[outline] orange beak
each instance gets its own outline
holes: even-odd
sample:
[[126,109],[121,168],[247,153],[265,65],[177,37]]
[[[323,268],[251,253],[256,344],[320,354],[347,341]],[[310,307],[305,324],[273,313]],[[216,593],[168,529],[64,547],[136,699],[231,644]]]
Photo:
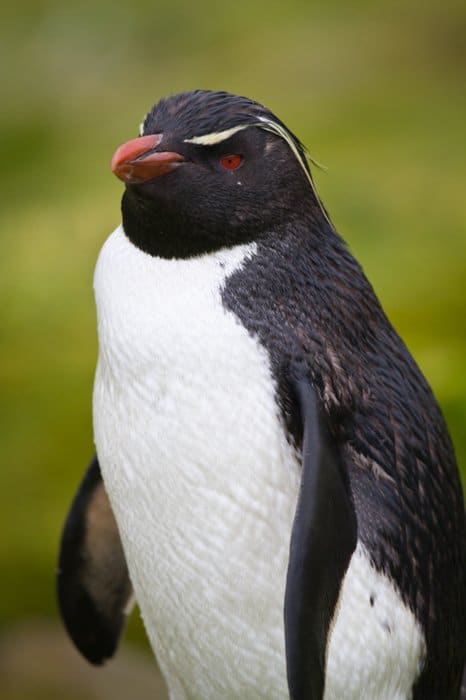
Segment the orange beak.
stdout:
[[154,134],[134,139],[122,145],[115,151],[111,163],[111,170],[119,179],[128,184],[135,184],[147,181],[173,171],[184,161],[184,157],[175,152],[155,152],[155,148],[159,145],[162,139],[162,134]]

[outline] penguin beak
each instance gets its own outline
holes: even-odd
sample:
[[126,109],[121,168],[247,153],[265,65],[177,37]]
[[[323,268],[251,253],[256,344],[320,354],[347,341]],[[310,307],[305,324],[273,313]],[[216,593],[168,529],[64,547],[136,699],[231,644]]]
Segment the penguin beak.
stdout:
[[175,152],[155,152],[155,148],[159,145],[162,139],[162,134],[155,134],[136,138],[122,145],[115,151],[111,163],[111,170],[119,179],[128,184],[138,184],[153,179],[176,169],[184,160],[183,156]]

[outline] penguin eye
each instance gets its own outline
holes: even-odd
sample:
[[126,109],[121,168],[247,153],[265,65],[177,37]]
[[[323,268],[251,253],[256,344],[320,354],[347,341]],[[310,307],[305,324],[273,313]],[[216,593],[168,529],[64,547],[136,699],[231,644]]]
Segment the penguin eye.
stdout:
[[242,161],[242,156],[238,155],[227,155],[220,158],[220,163],[222,167],[228,170],[235,170],[241,165]]

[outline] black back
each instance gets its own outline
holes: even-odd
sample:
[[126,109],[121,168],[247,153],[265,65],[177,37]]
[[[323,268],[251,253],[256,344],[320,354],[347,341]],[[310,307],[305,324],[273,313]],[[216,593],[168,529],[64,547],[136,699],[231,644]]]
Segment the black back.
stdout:
[[260,239],[257,254],[228,279],[223,295],[224,303],[263,344],[270,355],[283,417],[294,442],[301,446],[300,424],[292,401],[286,368],[293,360],[305,363],[349,477],[357,518],[359,538],[366,547],[375,567],[393,579],[404,601],[420,620],[427,642],[427,658],[414,692],[414,699],[457,698],[466,649],[465,590],[465,524],[463,498],[451,442],[441,412],[426,381],[398,335],[391,326],[360,267],[317,207],[303,209],[294,220]]

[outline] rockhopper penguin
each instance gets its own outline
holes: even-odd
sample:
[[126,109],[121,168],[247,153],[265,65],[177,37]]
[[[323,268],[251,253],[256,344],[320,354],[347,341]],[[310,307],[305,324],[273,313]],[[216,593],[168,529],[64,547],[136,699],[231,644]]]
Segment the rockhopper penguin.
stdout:
[[367,279],[332,225],[316,193],[302,144],[275,115],[255,101],[221,92],[195,91],[160,100],[145,117],[139,137],[118,148],[111,167],[126,186],[122,204],[123,222],[103,245],[94,275],[100,345],[93,400],[96,454],[73,502],[62,536],[58,580],[59,603],[66,627],[78,649],[97,665],[114,653],[134,593],[172,700],[264,699],[325,700],[458,699],[465,652],[465,524],[463,498],[452,446],[439,408],[426,381],[386,317]]

